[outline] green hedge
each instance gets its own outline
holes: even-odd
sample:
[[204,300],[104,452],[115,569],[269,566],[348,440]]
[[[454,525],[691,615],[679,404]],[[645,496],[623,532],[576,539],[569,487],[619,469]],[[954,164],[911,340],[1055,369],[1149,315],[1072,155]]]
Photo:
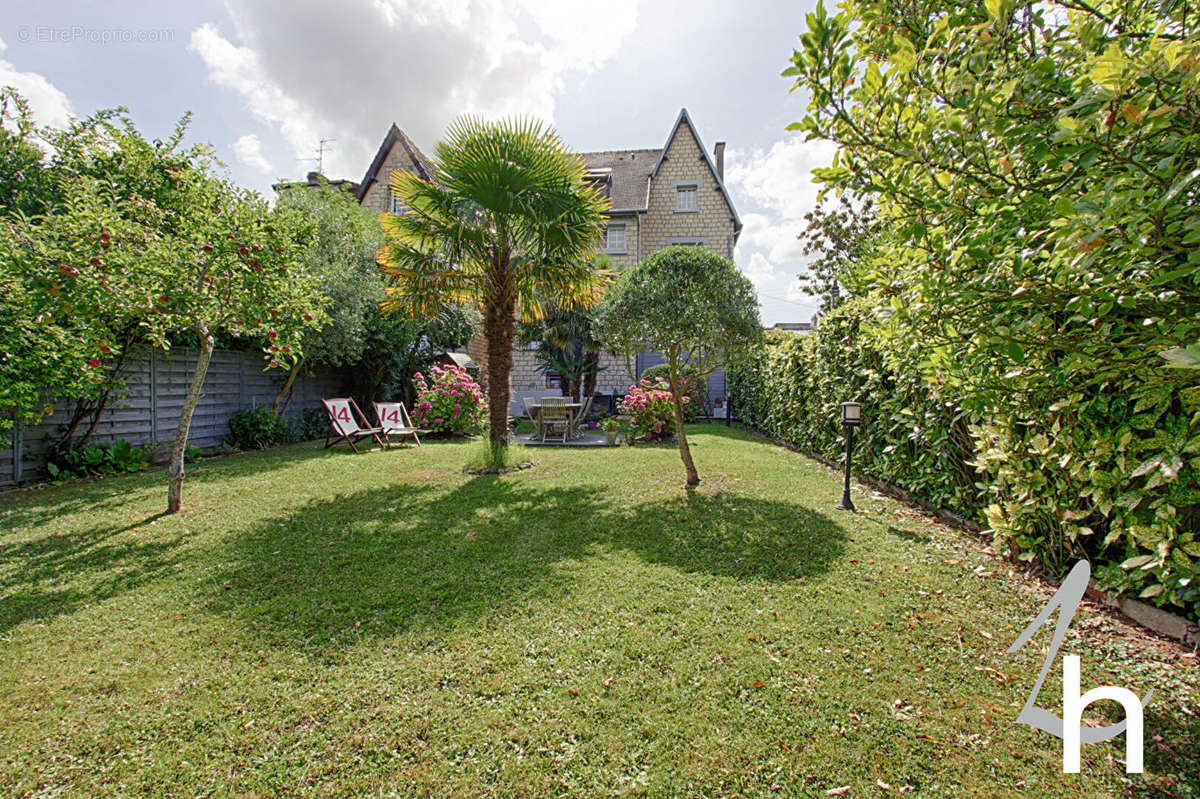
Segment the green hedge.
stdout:
[[823,317],[812,336],[774,335],[751,358],[727,370],[735,417],[769,434],[831,459],[840,459],[844,448],[838,405],[851,400],[862,402],[864,423],[856,433],[855,471],[893,484],[916,497],[979,521],[991,531],[997,550],[1062,571],[1082,556],[1092,561],[1100,583],[1197,616],[1200,539],[1200,398],[1185,391],[1146,392],[1132,398],[1117,392],[1077,398],[1059,412],[971,414],[920,374],[920,364],[904,362],[903,349],[890,350],[872,331],[870,306],[853,300]]

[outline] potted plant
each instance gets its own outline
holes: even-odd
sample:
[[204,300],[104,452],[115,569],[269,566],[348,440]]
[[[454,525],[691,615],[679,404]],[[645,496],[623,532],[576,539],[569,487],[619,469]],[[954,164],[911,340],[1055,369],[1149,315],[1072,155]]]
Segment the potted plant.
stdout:
[[609,417],[603,421],[601,425],[605,435],[606,444],[612,446],[616,444],[618,435],[620,430],[620,421],[615,417]]
[[600,425],[600,416],[597,414],[589,414],[586,420],[587,429],[592,430],[598,429]]

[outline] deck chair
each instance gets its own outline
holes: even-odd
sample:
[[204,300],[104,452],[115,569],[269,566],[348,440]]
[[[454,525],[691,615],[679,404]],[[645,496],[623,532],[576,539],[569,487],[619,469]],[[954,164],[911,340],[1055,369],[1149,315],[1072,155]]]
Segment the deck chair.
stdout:
[[397,435],[401,442],[407,435],[413,438],[417,446],[421,445],[418,434],[418,428],[414,426],[403,402],[387,403],[374,402],[373,406],[383,439],[390,445],[391,443],[390,435]]
[[543,397],[540,403],[539,422],[543,444],[546,440],[547,435],[561,433],[562,443],[566,443],[570,431],[571,415],[566,405],[567,397]]
[[344,440],[355,452],[359,452],[355,442],[370,437],[383,448],[387,449],[387,444],[380,438],[381,428],[368,426],[367,420],[352,398],[322,399],[330,420],[330,425],[327,435],[325,447],[329,448]]
[[588,415],[593,402],[593,395],[589,395],[584,399],[581,407],[573,419],[571,433],[572,437],[578,436],[580,426]]

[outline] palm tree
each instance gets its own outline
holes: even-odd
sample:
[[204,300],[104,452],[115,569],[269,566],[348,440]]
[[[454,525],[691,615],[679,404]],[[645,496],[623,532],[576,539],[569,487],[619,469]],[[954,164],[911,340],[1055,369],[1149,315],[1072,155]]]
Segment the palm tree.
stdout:
[[468,116],[455,121],[435,149],[436,182],[426,182],[410,172],[393,172],[389,186],[407,209],[402,215],[385,214],[380,218],[386,241],[378,253],[383,270],[395,279],[384,302],[385,310],[403,309],[413,316],[430,317],[447,302],[475,303],[483,313],[486,338],[490,436],[494,454],[508,443],[509,378],[516,316],[529,320],[542,317],[543,304],[590,307],[600,300],[606,283],[606,272],[593,265],[610,203],[598,188],[587,182],[584,160],[567,149],[553,129],[536,120],[512,119],[490,122]]
[[535,356],[541,371],[555,373],[562,377],[562,393],[577,402],[593,392],[599,368],[599,357],[603,346],[594,336],[591,310],[574,306],[568,309],[549,307],[543,320],[518,326],[516,333],[518,341],[523,344],[539,343]]

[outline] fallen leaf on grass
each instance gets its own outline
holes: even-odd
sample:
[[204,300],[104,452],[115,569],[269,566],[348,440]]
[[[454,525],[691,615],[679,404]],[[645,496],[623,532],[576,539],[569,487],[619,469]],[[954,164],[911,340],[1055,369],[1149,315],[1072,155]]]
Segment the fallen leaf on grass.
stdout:
[[847,785],[836,788],[830,789],[825,792],[827,796],[841,796],[847,794],[850,790],[851,786]]

